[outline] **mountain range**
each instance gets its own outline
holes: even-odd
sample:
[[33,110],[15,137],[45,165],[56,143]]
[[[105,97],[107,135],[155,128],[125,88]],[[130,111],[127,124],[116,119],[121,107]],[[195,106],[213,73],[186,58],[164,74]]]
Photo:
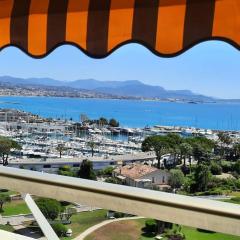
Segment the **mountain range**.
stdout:
[[147,85],[137,80],[117,81],[101,81],[93,79],[85,79],[73,81],[61,81],[49,78],[30,78],[26,79],[7,76],[2,76],[0,79],[0,83],[5,84],[17,86],[17,85],[26,86],[41,86],[62,87],[66,87],[74,89],[91,91],[101,93],[117,96],[150,99],[175,99],[191,101],[215,101],[215,99],[211,97],[205,96],[200,94],[196,94],[189,90],[167,90],[160,86]]

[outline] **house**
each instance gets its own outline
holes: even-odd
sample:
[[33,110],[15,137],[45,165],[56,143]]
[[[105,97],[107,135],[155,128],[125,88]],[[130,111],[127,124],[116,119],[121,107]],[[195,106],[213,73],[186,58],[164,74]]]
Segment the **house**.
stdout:
[[129,164],[131,165],[127,165],[116,168],[113,172],[113,176],[119,179],[124,184],[130,186],[142,188],[151,188],[149,189],[156,188],[163,188],[168,187],[168,185],[170,174],[167,170],[162,170],[148,165],[138,164]]

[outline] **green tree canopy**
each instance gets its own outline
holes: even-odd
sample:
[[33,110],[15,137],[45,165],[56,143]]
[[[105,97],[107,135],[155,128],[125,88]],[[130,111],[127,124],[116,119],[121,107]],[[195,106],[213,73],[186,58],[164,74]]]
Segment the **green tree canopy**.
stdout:
[[210,167],[205,164],[200,164],[195,168],[194,175],[194,179],[195,183],[193,187],[194,192],[202,192],[207,191],[208,185],[210,183],[212,176],[212,175],[209,169],[209,168]]
[[57,200],[45,198],[40,198],[36,200],[36,203],[43,214],[46,218],[51,220],[54,221],[63,210],[64,212],[64,207],[62,206],[61,205]]
[[184,163],[184,168],[186,168],[186,159],[188,156],[189,160],[193,152],[193,148],[189,143],[185,142],[184,142],[180,144],[179,147],[181,155],[182,157],[183,155]]
[[219,132],[218,135],[218,137],[221,143],[228,145],[232,143],[232,141],[231,137],[227,134],[223,132]]
[[108,125],[109,124],[107,119],[103,117],[100,117],[99,120],[99,125]]
[[87,160],[83,160],[81,166],[80,165],[80,170],[78,172],[78,177],[86,179],[95,180],[96,180],[96,175],[93,169],[93,167],[92,162]]
[[218,175],[222,174],[222,167],[216,162],[212,161],[210,165],[210,170],[213,175]]
[[234,164],[233,169],[233,170],[239,174],[240,174],[240,160],[239,160]]
[[15,141],[11,139],[6,137],[0,136],[0,154],[2,158],[2,163],[4,166],[8,165],[8,157],[11,151],[11,149],[16,149],[20,150],[21,148],[21,146]]
[[179,188],[184,184],[185,178],[184,180],[184,175],[181,170],[175,169],[171,169],[170,172],[171,176],[170,174],[169,182],[170,186],[174,189]]
[[113,118],[109,120],[109,125],[113,127],[119,127],[119,123],[115,118],[114,120]]
[[11,200],[8,194],[4,193],[1,193],[0,196],[0,212],[3,212],[3,206],[6,202],[10,202]]

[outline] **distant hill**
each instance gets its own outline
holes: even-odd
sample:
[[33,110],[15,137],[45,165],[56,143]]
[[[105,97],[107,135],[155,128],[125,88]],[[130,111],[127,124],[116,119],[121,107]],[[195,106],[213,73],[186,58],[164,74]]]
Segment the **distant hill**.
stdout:
[[19,84],[24,85],[38,85],[47,86],[64,87],[68,87],[76,89],[82,89],[89,90],[101,93],[109,94],[118,96],[131,97],[143,98],[172,99],[176,99],[192,101],[214,101],[214,98],[194,93],[188,90],[167,90],[162,87],[158,86],[154,86],[145,84],[137,80],[119,81],[101,81],[93,79],[87,79],[72,81],[61,81],[53,79],[47,78],[28,78],[28,79],[9,77],[11,76],[2,76],[0,79],[0,83],[5,83],[15,85]]

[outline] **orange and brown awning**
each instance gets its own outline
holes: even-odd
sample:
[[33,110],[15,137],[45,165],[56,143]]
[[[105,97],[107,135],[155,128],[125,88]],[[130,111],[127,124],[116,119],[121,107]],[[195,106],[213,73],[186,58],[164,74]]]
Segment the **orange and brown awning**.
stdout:
[[240,0],[0,0],[0,47],[3,48],[10,45],[16,46],[24,51],[34,57],[42,57],[46,55],[58,46],[66,43],[75,45],[80,48],[88,55],[94,57],[105,57],[115,49],[124,44],[131,42],[137,42],[142,44],[157,54],[163,56],[174,56],[202,41],[214,39],[224,40],[239,48],[240,43]]

